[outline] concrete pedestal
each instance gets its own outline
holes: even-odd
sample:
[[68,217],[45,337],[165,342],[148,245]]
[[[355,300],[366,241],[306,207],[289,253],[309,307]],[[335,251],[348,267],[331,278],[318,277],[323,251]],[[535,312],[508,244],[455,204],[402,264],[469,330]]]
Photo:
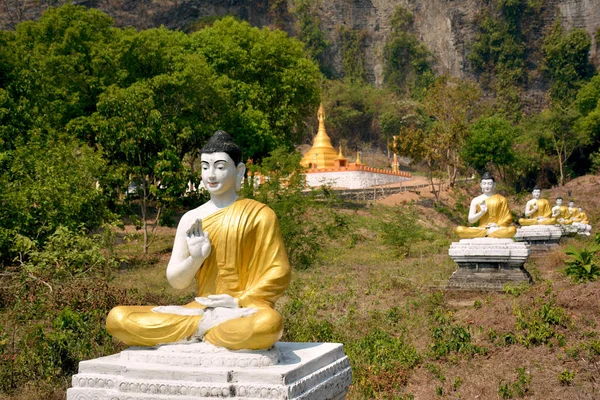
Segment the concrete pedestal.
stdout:
[[518,228],[514,240],[518,242],[525,242],[531,245],[532,251],[546,251],[557,247],[563,232],[558,226],[552,225],[532,225],[530,226],[525,226]]
[[272,349],[264,351],[230,351],[203,343],[160,346],[156,348],[131,348],[118,354],[80,362],[79,373],[72,377],[72,387],[67,392],[67,400],[190,400],[222,398],[233,399],[266,399],[339,400],[344,399],[352,378],[348,358],[344,355],[343,344],[329,343],[295,343],[279,342]]
[[463,239],[458,242],[453,242],[450,247],[449,252],[450,257],[458,264],[458,268],[451,277],[447,285],[447,289],[462,290],[486,290],[501,291],[506,283],[516,284],[532,282],[531,276],[523,267],[531,252],[529,244],[521,242],[516,242],[511,239],[483,238]]
[[568,225],[558,224],[560,225],[555,225],[560,228],[562,232],[562,236],[576,236],[578,232],[578,227],[575,225],[571,225],[573,224]]

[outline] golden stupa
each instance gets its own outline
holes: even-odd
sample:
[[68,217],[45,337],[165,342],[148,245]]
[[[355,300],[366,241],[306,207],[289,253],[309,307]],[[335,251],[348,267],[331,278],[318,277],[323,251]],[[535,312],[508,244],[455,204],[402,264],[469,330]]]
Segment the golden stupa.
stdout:
[[324,123],[325,115],[323,106],[321,103],[318,113],[319,126],[318,131],[314,139],[312,148],[304,155],[300,163],[302,166],[313,169],[334,168],[334,160],[339,159],[341,155],[341,148],[339,156],[331,143],[331,140],[326,132]]

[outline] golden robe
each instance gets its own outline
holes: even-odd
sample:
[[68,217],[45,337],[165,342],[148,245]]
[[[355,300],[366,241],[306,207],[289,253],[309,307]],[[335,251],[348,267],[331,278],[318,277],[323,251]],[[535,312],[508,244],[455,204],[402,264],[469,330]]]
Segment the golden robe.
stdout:
[[576,208],[567,208],[569,217],[570,220],[574,222],[579,218],[579,210]]
[[[460,238],[492,237],[495,238],[512,238],[516,233],[516,228],[510,225],[512,222],[512,216],[509,209],[507,199],[499,194],[496,194],[486,199],[487,211],[478,221],[478,227],[468,227],[460,226],[455,229]],[[488,235],[487,226],[493,223],[497,224],[501,228],[494,231]],[[481,210],[478,204],[475,212],[480,212]]]
[[[570,218],[570,213],[567,206],[563,205],[559,207],[560,212],[559,213],[555,218],[557,222],[564,225],[568,225],[572,223],[571,219]],[[562,221],[559,220],[563,219],[562,220]]]
[[[208,330],[204,340],[215,345],[231,349],[263,349],[271,347],[281,336],[283,329],[282,317],[273,307],[290,283],[290,266],[277,219],[273,211],[264,204],[248,199],[242,199],[202,220],[203,230],[208,232],[211,242],[211,252],[197,273],[198,297],[204,297],[214,294],[228,294],[239,300],[240,307],[251,307],[259,310],[253,315],[224,322]],[[151,312],[152,306],[117,306],[108,314],[106,325],[111,334],[129,345],[153,346],[157,344],[174,342],[191,337],[196,331],[202,316],[187,316]],[[191,302],[184,307],[203,308],[198,302]]]
[[586,213],[584,212],[579,212],[579,210],[577,210],[577,213],[576,217],[572,218],[572,222],[576,222],[585,224],[589,224],[589,221]]
[[[547,199],[538,199],[536,202],[538,209],[527,218],[523,218],[519,219],[519,223],[521,226],[536,225],[551,225],[556,224],[556,219],[552,217],[552,210],[549,203]],[[538,217],[543,217],[546,218],[542,220],[538,220]]]

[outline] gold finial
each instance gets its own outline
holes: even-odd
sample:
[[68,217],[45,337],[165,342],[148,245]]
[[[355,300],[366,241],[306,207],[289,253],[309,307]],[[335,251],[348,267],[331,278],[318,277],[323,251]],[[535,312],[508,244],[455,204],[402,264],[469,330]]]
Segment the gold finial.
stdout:
[[356,164],[362,164],[361,157],[361,152],[359,151],[357,151]]
[[[323,122],[325,118],[325,114],[323,104],[321,103],[319,107],[318,114],[318,119],[321,123],[322,120]],[[320,131],[320,126],[319,129]]]
[[342,146],[340,143],[338,157],[341,158],[343,158],[344,157],[342,151]]

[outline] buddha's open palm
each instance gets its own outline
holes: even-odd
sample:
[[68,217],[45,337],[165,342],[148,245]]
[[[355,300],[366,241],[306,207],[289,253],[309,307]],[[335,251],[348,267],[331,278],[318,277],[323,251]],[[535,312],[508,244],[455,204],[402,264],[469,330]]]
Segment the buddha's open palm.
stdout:
[[187,236],[186,239],[188,246],[189,252],[192,258],[197,259],[203,260],[207,258],[210,253],[211,245],[208,233],[202,231],[202,220],[198,218],[191,226],[186,232]]

